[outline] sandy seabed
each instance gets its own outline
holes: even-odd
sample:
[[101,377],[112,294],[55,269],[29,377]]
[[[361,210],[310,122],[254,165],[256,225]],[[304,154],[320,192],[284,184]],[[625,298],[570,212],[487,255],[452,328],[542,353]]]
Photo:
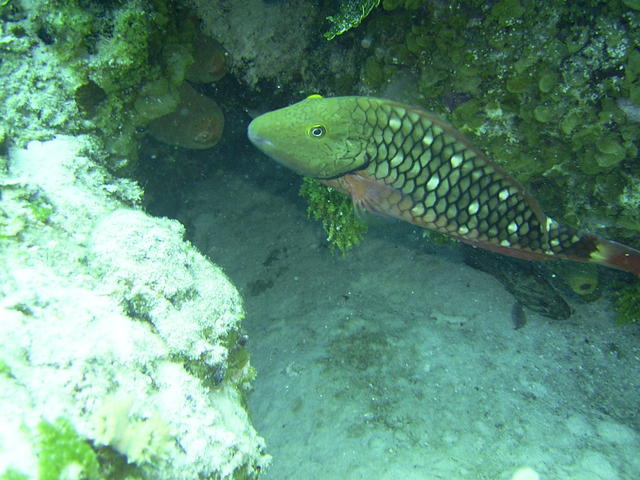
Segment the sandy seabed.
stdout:
[[542,479],[623,480],[640,478],[640,423],[637,392],[640,381],[640,333],[637,326],[615,326],[611,305],[605,298],[589,304],[567,296],[574,313],[568,321],[554,321],[527,310],[528,324],[516,331],[510,314],[515,300],[494,277],[464,265],[455,248],[429,248],[415,227],[397,223],[371,228],[364,242],[345,257],[329,254],[320,225],[306,218],[305,202],[296,195],[300,179],[274,164],[271,171],[261,163],[270,161],[256,152],[254,169],[220,168],[211,179],[195,185],[186,194],[178,218],[185,223],[191,241],[225,271],[244,296],[247,315],[244,323],[258,376],[248,403],[256,428],[266,439],[273,461],[264,479],[434,479],[509,479],[520,466],[533,467]]

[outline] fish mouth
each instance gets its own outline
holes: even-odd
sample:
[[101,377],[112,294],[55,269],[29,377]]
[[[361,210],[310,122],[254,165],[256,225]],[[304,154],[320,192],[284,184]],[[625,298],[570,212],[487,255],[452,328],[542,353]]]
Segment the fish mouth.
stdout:
[[248,137],[251,142],[255,145],[259,147],[264,146],[268,147],[272,147],[273,143],[269,140],[259,136],[255,131],[254,126],[253,120],[249,125],[248,130]]

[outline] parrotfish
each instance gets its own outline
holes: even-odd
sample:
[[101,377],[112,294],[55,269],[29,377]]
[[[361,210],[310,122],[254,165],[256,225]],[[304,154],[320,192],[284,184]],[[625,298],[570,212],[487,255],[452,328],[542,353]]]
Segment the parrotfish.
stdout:
[[515,257],[536,260],[563,259],[601,264],[640,275],[640,251],[590,233],[582,233],[545,215],[537,202],[524,187],[450,124],[437,116],[422,109],[379,98],[355,96],[325,98],[313,95],[298,103],[266,113],[254,119],[248,127],[248,136],[252,143],[270,157],[300,174],[314,178],[351,196],[354,206],[446,234],[463,242]]

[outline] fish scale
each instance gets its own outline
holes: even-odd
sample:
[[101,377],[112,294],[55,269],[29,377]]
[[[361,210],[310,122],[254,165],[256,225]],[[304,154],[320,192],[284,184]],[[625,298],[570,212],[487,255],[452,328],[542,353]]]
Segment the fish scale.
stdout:
[[640,274],[640,251],[589,233],[583,234],[544,215],[535,199],[516,181],[452,126],[435,115],[421,109],[383,99],[353,96],[328,98],[313,95],[300,102],[262,115],[252,120],[248,130],[250,140],[259,148],[277,161],[301,174],[312,177],[351,196],[355,205],[450,235],[468,243],[516,257],[543,260],[557,258],[596,263]]
[[[383,105],[362,96],[357,103],[359,110],[354,112],[355,117],[365,118],[370,130],[370,142],[366,149],[369,163],[365,169],[366,173],[380,180],[400,193],[386,204],[397,214],[407,221],[465,239],[491,243],[501,247],[514,247],[537,252],[550,250],[545,229],[548,222],[535,203],[524,191],[523,187],[497,169],[483,153],[460,137],[451,126],[433,116],[388,103]],[[564,236],[561,241],[570,243],[571,238]]]

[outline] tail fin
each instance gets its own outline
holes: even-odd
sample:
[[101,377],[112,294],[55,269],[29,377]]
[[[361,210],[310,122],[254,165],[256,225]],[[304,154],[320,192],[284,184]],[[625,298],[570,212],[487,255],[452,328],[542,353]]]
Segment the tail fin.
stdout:
[[626,271],[640,275],[640,251],[626,245],[603,238],[594,234],[581,234],[572,228],[550,220],[548,231],[548,244],[551,252],[558,257],[576,261],[594,263]]
[[589,261],[603,265],[627,271],[640,276],[640,251],[620,243],[614,241],[610,241],[592,234],[582,236],[581,240],[585,237],[593,237],[595,248],[589,255]]

